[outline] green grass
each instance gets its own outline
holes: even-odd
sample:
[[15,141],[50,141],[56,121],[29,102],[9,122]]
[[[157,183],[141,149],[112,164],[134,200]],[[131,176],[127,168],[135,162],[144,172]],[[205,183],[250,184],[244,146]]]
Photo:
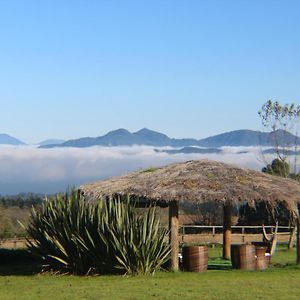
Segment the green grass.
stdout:
[[[79,299],[152,299],[243,299],[299,299],[300,291],[300,268],[295,265],[295,251],[287,251],[281,247],[273,258],[273,265],[271,269],[263,272],[249,272],[230,269],[230,262],[219,259],[221,248],[210,249],[210,266],[219,266],[220,270],[210,270],[206,273],[200,274],[179,272],[175,273],[158,272],[154,277],[148,276],[127,277],[117,276],[83,277],[73,276],[56,276],[48,274],[25,276],[26,272],[20,272],[25,265],[38,266],[38,261],[32,261],[23,251],[23,267],[22,260],[13,264],[7,252],[5,259],[0,260],[0,274],[5,275],[0,277],[0,299],[10,300],[15,299],[28,299],[32,300],[39,299],[70,299],[74,300]],[[13,276],[5,276],[14,265],[19,266]],[[16,257],[17,253],[15,251],[12,255]]]
[[145,169],[140,171],[140,173],[152,173],[158,170],[158,168],[150,167],[152,168]]
[[56,276],[45,275],[13,277],[0,277],[0,299],[10,300],[11,299],[55,299],[69,299],[161,299],[260,299],[299,299],[300,289],[299,283],[300,277],[300,269],[289,269],[287,270],[274,270],[266,272],[217,271],[210,271],[205,274],[179,273],[159,273],[152,277],[127,277],[107,276],[90,278],[80,277],[64,276],[60,277]]

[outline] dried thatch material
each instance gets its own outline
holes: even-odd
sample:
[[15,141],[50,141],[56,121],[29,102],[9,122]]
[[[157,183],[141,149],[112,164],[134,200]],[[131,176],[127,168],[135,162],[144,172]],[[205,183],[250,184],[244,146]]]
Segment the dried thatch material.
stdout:
[[96,198],[114,195],[121,196],[129,195],[135,198],[146,201],[156,201],[161,205],[167,205],[169,201],[179,201],[183,200],[201,202],[216,201],[229,202],[235,205],[245,201],[252,205],[257,201],[264,201],[269,203],[274,206],[279,202],[284,202],[290,210],[296,211],[297,203],[300,203],[300,184],[293,180],[278,177],[251,170],[243,169],[222,163],[213,161],[203,160],[196,161],[188,161],[184,163],[172,164],[161,168],[144,170],[127,175],[85,185],[80,188],[88,197]]

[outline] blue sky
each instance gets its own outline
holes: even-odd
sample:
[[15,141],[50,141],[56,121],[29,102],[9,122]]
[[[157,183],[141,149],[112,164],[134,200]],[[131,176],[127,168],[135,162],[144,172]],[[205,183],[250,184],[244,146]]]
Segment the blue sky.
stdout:
[[0,0],[0,131],[13,135],[27,142],[36,142],[51,137],[68,139],[85,136],[97,136],[121,127],[134,131],[146,127],[166,133],[173,137],[203,137],[239,128],[262,129],[256,113],[262,104],[270,98],[284,102],[300,102],[299,80],[300,76],[300,1],[253,0],[219,1],[208,0],[184,1],[169,0],[152,1],[94,1],[90,0],[30,1]]

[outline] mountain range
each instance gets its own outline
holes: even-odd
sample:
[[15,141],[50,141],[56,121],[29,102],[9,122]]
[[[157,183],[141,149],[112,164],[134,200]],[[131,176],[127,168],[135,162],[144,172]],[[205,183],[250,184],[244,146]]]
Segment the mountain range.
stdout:
[[57,145],[61,144],[65,142],[65,140],[59,139],[48,139],[43,141],[37,144],[41,146],[53,145]]
[[[19,139],[18,139],[7,134],[0,134],[0,145],[16,145],[14,146],[21,145],[25,145],[27,144]],[[42,146],[53,145],[57,145],[61,144],[65,142],[65,140],[57,139],[48,139],[38,143],[37,144],[37,145]]]
[[294,145],[296,143],[300,145],[300,141],[298,137],[288,132],[281,130],[269,133],[259,131],[245,130],[238,130],[225,133],[198,140],[190,138],[177,139],[168,137],[167,135],[145,128],[133,133],[132,133],[125,129],[120,129],[110,132],[105,135],[97,137],[87,137],[65,141],[65,142],[57,144],[49,144],[40,146],[40,148],[71,147],[109,146],[123,146],[144,145],[158,147],[172,147],[176,148],[185,147],[190,147],[194,146],[208,148],[217,148],[227,146],[273,146],[277,143],[282,146]]
[[0,144],[13,145],[24,145],[25,143],[18,139],[11,136],[7,134],[0,134]]

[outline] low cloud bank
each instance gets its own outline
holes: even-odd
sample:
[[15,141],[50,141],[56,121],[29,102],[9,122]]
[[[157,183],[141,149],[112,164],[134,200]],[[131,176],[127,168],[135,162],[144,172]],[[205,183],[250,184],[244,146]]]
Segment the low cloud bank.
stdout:
[[137,170],[149,167],[157,167],[171,163],[197,159],[208,159],[215,160],[237,165],[237,166],[259,170],[265,165],[265,161],[262,159],[261,148],[250,147],[225,147],[221,153],[217,154],[180,154],[172,155],[165,153],[158,153],[151,147],[142,146],[122,147],[61,148],[49,149],[40,149],[29,146],[1,146],[0,151],[0,194],[15,194],[21,192],[52,193],[65,190],[67,186],[75,186],[100,179],[104,179],[113,176],[125,174]]

